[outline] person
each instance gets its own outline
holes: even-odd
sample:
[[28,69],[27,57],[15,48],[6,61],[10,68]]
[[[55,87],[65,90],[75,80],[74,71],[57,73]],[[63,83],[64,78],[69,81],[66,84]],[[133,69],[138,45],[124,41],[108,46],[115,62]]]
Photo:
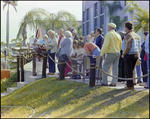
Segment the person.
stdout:
[[[145,50],[147,57],[147,71],[149,74],[149,44],[150,46],[149,41],[149,35],[148,33],[145,41]],[[143,88],[149,89],[149,75],[147,78],[147,86],[146,86]]]
[[89,42],[88,42],[84,44],[84,49],[86,53],[87,57],[88,55],[92,55],[99,56],[100,54],[100,50],[98,46],[93,43]]
[[86,42],[90,42],[91,41],[91,37],[88,33],[88,35],[86,35]]
[[35,53],[35,49],[37,48],[37,39],[35,37],[32,45],[33,45],[33,50]]
[[97,39],[96,31],[94,31],[94,38],[93,43],[96,44],[96,37]]
[[56,35],[54,35],[58,43],[58,37],[59,37],[57,33],[54,34]]
[[[145,75],[147,74],[147,63],[144,59],[145,53],[145,42],[148,32],[144,32],[143,35],[144,33],[144,41],[141,46],[142,49],[141,50],[140,56],[141,60],[141,62],[142,74]],[[138,84],[141,86],[146,86],[147,82],[147,77],[143,77],[143,83]]]
[[[104,71],[108,73],[108,71],[111,65],[112,65],[112,73],[114,76],[118,76],[118,66],[120,53],[122,42],[121,36],[116,32],[115,33],[116,25],[113,23],[108,23],[108,32],[105,37],[105,39],[103,45],[101,49],[100,59],[102,59],[103,55],[106,53],[107,53],[106,57],[104,61],[103,68]],[[101,86],[108,86],[107,76],[107,74],[103,73],[102,76],[102,81]],[[117,80],[118,80],[117,78],[113,78],[113,80],[112,80],[110,85],[109,86],[116,86]]]
[[[70,58],[72,59],[71,62],[73,69],[78,70],[78,63],[79,63],[81,62],[73,59],[74,58],[80,58],[82,55],[82,50],[80,47],[79,49],[78,42],[79,41],[75,40],[73,42],[73,52],[71,54]],[[80,79],[81,78],[80,75],[77,75],[77,72],[73,72],[73,74],[72,78],[75,79]]]
[[77,33],[76,29],[72,29],[71,33],[72,32],[73,41],[74,40],[79,40],[78,36],[76,35]]
[[[69,58],[72,52],[73,41],[71,32],[67,30],[66,32],[65,30],[65,36],[66,38],[62,41],[60,45],[61,45],[60,56],[59,61],[60,63],[60,60],[63,56],[64,58],[71,67],[72,67],[71,62],[70,63]],[[67,64],[65,67],[65,78],[67,75],[67,73],[72,71],[72,70]],[[60,66],[58,66],[58,69],[60,73]],[[59,75],[58,79],[60,77]]]
[[59,30],[59,38],[57,48],[56,58],[57,56],[59,59],[59,54],[61,53],[59,53],[61,48],[60,44],[63,42],[66,37],[64,35],[64,31],[61,27]]
[[54,61],[55,61],[55,54],[57,50],[57,41],[55,36],[53,35],[55,35],[55,31],[51,30],[48,31],[48,32],[50,40],[47,40],[46,47],[47,52],[48,50],[48,55],[49,69],[49,73],[46,75],[54,75],[55,71],[55,62],[53,62],[50,58],[51,56]]
[[91,37],[90,42],[93,42],[95,38],[94,35],[94,31],[91,31],[90,34]]
[[[125,24],[124,23],[126,33],[124,38],[125,42],[124,41],[125,48],[122,55],[122,58],[124,58],[124,62],[126,73],[126,77],[129,78],[133,78],[133,71],[136,65],[136,63],[139,58],[138,53],[139,55],[140,47],[140,43],[141,37],[137,34],[134,32],[134,27],[132,22],[128,21],[126,21]],[[133,90],[134,88],[133,80],[127,80],[127,86],[123,89],[129,89]]]
[[102,35],[102,29],[101,28],[97,28],[96,31],[96,36],[97,36],[96,40],[96,44],[101,50],[103,43],[104,39]]
[[[121,47],[120,55],[119,59],[119,63],[118,67],[119,67],[118,73],[118,77],[125,78],[125,72],[124,59],[121,57],[123,52],[124,48]],[[122,31],[119,32],[119,33],[121,37],[122,41],[123,43],[124,41],[124,36],[126,32]],[[124,81],[125,80],[118,79],[118,82]]]
[[84,37],[80,36],[79,39],[80,41],[84,41]]

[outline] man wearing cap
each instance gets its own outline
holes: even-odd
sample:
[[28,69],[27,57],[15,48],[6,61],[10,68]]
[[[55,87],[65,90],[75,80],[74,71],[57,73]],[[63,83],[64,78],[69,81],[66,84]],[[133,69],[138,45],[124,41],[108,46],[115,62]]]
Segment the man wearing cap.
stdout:
[[[107,54],[105,60],[104,59],[103,70],[106,72],[108,72],[109,69],[112,64],[112,73],[114,76],[118,76],[118,66],[120,53],[122,42],[121,36],[116,32],[115,31],[116,25],[113,23],[108,23],[108,33],[106,34],[105,39],[103,45],[101,49],[100,59],[102,59],[102,57],[105,53]],[[107,76],[107,74],[103,73],[102,78],[102,84],[100,85],[104,86],[108,86]],[[119,79],[114,78],[113,79],[110,85],[109,86],[116,86],[117,80]]]
[[78,40],[79,42],[79,39],[76,34],[77,34],[77,31],[74,29],[72,29],[72,32],[73,40]]

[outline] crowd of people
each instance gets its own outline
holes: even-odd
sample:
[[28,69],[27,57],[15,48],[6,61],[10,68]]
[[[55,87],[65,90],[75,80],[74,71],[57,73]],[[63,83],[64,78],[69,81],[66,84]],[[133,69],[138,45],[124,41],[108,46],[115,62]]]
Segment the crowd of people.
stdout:
[[[134,32],[134,27],[132,22],[128,21],[127,20],[124,24],[125,31],[120,31],[118,34],[115,30],[117,26],[113,23],[108,23],[108,31],[104,37],[101,32],[103,32],[101,28],[97,28],[95,31],[91,31],[89,35],[87,33],[85,41],[82,36],[78,37],[76,29],[69,28],[65,31],[61,27],[59,30],[59,35],[52,30],[50,30],[43,36],[43,40],[41,40],[37,45],[37,39],[34,40],[33,47],[34,51],[38,46],[43,46],[51,57],[55,62],[55,55],[58,59],[59,63],[61,59],[65,59],[68,64],[77,71],[78,69],[77,61],[72,61],[69,59],[78,58],[83,58],[83,56],[95,55],[100,57],[100,61],[101,65],[103,60],[103,64],[101,68],[106,72],[109,73],[112,71],[112,75],[117,76],[123,78],[134,78],[136,73],[138,77],[142,77],[141,76],[146,74],[149,73],[149,32],[146,31],[143,33],[144,37],[144,41],[141,46],[141,38],[138,34]],[[136,80],[127,80],[125,89],[134,89],[134,85],[138,84],[147,88],[149,88],[149,76],[147,77],[139,78],[136,83]],[[48,57],[49,68],[49,72],[48,75],[54,75],[56,71],[55,66],[56,64]],[[108,86],[108,85],[107,74],[103,73],[102,72],[102,77],[101,86]],[[111,83],[109,86],[116,86],[117,82],[122,80],[115,78],[113,78]],[[66,64],[65,71],[65,76],[67,76],[67,73],[72,71],[72,69],[67,65]],[[74,74],[72,78],[77,79],[82,77],[75,72],[71,72]],[[58,69],[60,72],[60,67],[58,64]]]

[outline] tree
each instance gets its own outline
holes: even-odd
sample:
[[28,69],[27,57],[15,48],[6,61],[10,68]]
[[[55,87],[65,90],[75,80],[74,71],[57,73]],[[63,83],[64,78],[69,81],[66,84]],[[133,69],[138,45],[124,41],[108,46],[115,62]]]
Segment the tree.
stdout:
[[111,19],[113,22],[114,23],[115,23],[117,27],[116,28],[117,31],[121,26],[122,28],[122,24],[123,25],[125,21],[128,21],[126,19],[122,19],[121,21],[120,16],[112,16]]
[[[70,13],[66,11],[59,11],[57,14],[51,13],[41,8],[38,8],[34,9],[28,12],[24,17],[20,24],[20,26],[16,39],[19,39],[22,33],[23,41],[23,46],[26,46],[25,42],[27,38],[27,34],[26,30],[27,26],[32,29],[34,28],[36,31],[39,27],[40,26],[42,27],[47,31],[51,29],[54,30],[58,30],[60,28],[65,28],[66,26],[68,27],[72,24],[74,26],[76,26],[77,23],[75,17]],[[68,21],[69,21],[69,23],[65,22]]]
[[2,41],[1,42],[2,45],[6,43]]
[[147,11],[144,7],[142,10],[140,7],[137,13],[136,12],[133,18],[135,20],[134,23],[134,28],[135,32],[138,32],[141,28],[142,30],[142,32],[150,30],[149,29],[149,10]]
[[82,34],[82,25],[78,26],[77,26],[76,30],[77,29],[78,36],[81,36]]
[[[50,29],[54,30],[58,30],[60,28],[70,27],[72,23],[72,26],[76,27],[77,26],[77,22],[75,16],[72,14],[66,11],[60,11],[56,14],[47,12],[47,16],[43,21],[42,25],[46,30],[46,31]],[[69,23],[66,22],[69,21]]]
[[122,10],[123,9],[119,1],[115,1],[111,3],[105,2],[103,1],[102,5],[103,3],[103,5],[108,7],[109,11],[108,9],[109,22],[111,22],[112,16],[116,14],[115,13],[119,10]]
[[23,46],[26,46],[27,32],[26,30],[27,26],[31,28],[31,30],[34,29],[36,30],[38,27],[38,26],[43,24],[42,17],[45,16],[46,18],[45,10],[41,8],[36,8],[32,10],[27,13],[23,18],[20,24],[20,26],[17,34],[16,39],[20,39],[20,38],[22,34],[23,42]]
[[132,18],[132,23],[133,21],[134,11],[138,11],[139,9],[139,4],[137,2],[131,1],[127,1],[127,7],[124,12],[125,13],[128,11],[130,14]]
[[6,21],[7,19],[6,26],[6,40],[7,48],[9,48],[9,5],[12,5],[17,13],[17,10],[15,6],[17,6],[17,2],[15,1],[2,1],[6,4],[3,5],[3,11],[7,4],[8,6],[7,12],[7,16]]

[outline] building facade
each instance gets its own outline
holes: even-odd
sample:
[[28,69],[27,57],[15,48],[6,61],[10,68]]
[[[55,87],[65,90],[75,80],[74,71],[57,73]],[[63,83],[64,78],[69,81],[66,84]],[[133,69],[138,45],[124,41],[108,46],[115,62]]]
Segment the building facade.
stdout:
[[[88,34],[90,34],[90,32],[96,30],[96,28],[102,28],[103,30],[103,35],[105,36],[108,30],[107,24],[109,23],[109,19],[108,12],[109,12],[108,8],[102,5],[102,1],[82,1],[82,35],[84,38],[85,40],[85,36]],[[120,3],[123,9],[121,10],[119,10],[114,14],[120,16],[121,21],[124,18],[129,21],[131,21],[132,20],[131,15],[127,11],[124,15],[124,10],[125,10],[127,6],[126,5],[126,0],[122,1],[120,1]],[[146,9],[149,8],[149,1],[143,1],[147,3],[144,3],[143,5],[140,3],[139,2],[140,7],[146,7]],[[116,32],[123,31],[124,31],[124,27],[123,24],[121,28],[120,26],[120,29]],[[143,35],[142,34],[138,32],[141,37],[143,37]],[[106,1],[110,3],[114,1]],[[137,0],[136,2],[138,2]]]

